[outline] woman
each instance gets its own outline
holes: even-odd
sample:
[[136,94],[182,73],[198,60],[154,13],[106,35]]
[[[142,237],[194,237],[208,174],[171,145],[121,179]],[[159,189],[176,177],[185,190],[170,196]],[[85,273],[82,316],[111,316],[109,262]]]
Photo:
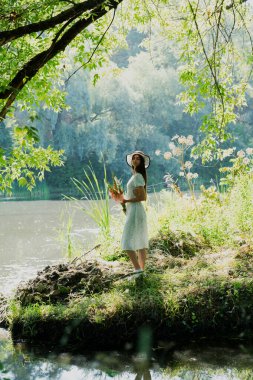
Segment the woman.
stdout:
[[148,245],[148,237],[146,213],[142,203],[141,202],[146,200],[147,179],[146,170],[150,163],[150,158],[141,151],[136,151],[127,155],[126,158],[127,164],[132,167],[133,174],[127,184],[127,193],[125,198],[123,194],[119,197],[119,201],[126,204],[126,220],[123,232],[121,243],[122,250],[126,251],[135,269],[136,274],[141,273],[144,271]]

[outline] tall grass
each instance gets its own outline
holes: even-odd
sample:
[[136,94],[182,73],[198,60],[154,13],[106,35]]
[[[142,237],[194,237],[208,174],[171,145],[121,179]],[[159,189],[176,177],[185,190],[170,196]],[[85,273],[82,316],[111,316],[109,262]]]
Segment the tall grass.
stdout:
[[[253,176],[249,174],[239,176],[231,188],[226,191],[218,191],[221,189],[204,189],[198,198],[193,199],[186,195],[182,197],[170,191],[162,191],[158,194],[152,194],[149,198],[147,210],[148,221],[149,237],[151,239],[157,235],[164,225],[170,230],[175,231],[181,231],[201,237],[212,248],[224,246],[231,246],[238,243],[238,237],[251,241],[253,236]],[[68,197],[68,199],[74,200],[79,208],[97,224],[100,230],[102,239],[100,240],[101,246],[99,252],[105,259],[112,260],[124,260],[125,256],[120,247],[120,242],[125,216],[120,213],[115,217],[110,215],[108,191],[107,190],[107,175],[105,165],[104,168],[104,177],[102,186],[101,186],[91,165],[84,171],[85,177],[82,181],[72,179],[75,185],[82,197],[87,202],[82,203],[73,197]]]
[[249,175],[242,175],[237,178],[228,198],[228,203],[227,208],[229,216],[231,228],[234,232],[240,232],[249,236],[253,236],[253,174]]
[[65,196],[66,199],[75,201],[78,208],[84,212],[88,216],[96,223],[100,231],[104,237],[108,237],[110,234],[110,219],[109,200],[109,196],[107,188],[107,173],[105,163],[103,167],[104,171],[103,185],[101,185],[91,164],[90,164],[87,169],[88,170],[84,169],[84,179],[80,180],[73,178],[72,181],[81,196],[81,200],[85,200],[85,206],[78,198],[71,196]]
[[151,235],[155,234],[156,230],[165,224],[172,230],[179,230],[202,236],[208,244],[212,246],[233,245],[239,236],[251,240],[253,236],[253,175],[245,174],[238,177],[233,186],[226,192],[212,191],[204,192],[194,201],[188,196],[180,197],[168,191],[162,191],[159,195],[157,202],[148,208],[148,216]]

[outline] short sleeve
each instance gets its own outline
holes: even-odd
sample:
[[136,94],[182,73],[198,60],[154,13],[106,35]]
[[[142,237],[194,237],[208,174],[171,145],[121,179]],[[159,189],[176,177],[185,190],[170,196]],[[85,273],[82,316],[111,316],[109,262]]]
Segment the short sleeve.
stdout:
[[142,175],[143,174],[138,173],[135,175],[135,179],[134,183],[135,187],[144,186],[145,186],[145,181]]

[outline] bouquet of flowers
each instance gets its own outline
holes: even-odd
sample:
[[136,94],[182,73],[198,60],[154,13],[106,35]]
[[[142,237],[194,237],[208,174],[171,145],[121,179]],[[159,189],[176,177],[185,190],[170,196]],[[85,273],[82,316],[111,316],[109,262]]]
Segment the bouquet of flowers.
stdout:
[[119,180],[115,175],[113,178],[113,184],[111,184],[107,183],[108,188],[111,198],[115,200],[116,202],[120,202],[122,206],[124,214],[125,212],[126,214],[126,207],[125,203],[121,202],[121,201],[123,197],[123,189],[121,184],[121,180]]

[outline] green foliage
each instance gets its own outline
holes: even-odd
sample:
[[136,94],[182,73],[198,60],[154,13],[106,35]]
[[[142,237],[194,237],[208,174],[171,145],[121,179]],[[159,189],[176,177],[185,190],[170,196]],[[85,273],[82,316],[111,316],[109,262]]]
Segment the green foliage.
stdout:
[[35,186],[37,177],[41,181],[43,180],[45,171],[50,171],[50,166],[59,166],[63,164],[62,157],[63,151],[54,151],[50,146],[46,148],[36,147],[36,144],[38,140],[37,131],[33,128],[29,127],[19,128],[21,127],[16,127],[13,132],[13,146],[11,151],[0,150],[0,191],[11,193],[12,188],[14,181],[18,181],[19,186],[26,187],[29,191]]
[[[246,173],[237,177],[233,186],[226,192],[219,192],[216,187],[212,186],[208,187],[202,186],[201,191],[196,200],[190,198],[185,195],[181,197],[176,194],[173,197],[165,192],[160,194],[162,207],[160,207],[160,225],[165,226],[169,229],[164,236],[165,241],[170,242],[170,234],[179,231],[192,234],[203,239],[209,245],[215,247],[224,245],[229,246],[233,246],[236,242],[237,237],[241,236],[251,241],[252,237],[252,217],[253,213],[252,204],[252,189],[253,181],[251,173]],[[174,251],[173,244],[168,250]],[[187,244],[187,238],[185,240],[183,244]]]
[[158,235],[150,241],[150,249],[158,248],[163,251],[163,254],[171,255],[177,257],[189,258],[194,256],[203,248],[204,244],[203,240],[200,239],[188,232],[186,233],[182,231],[171,231],[170,226],[170,220],[164,220],[162,227],[159,231]]
[[[163,18],[163,34],[175,40],[180,55],[179,80],[185,88],[179,96],[179,101],[185,105],[185,111],[191,114],[201,112],[203,117],[200,129],[203,134],[204,139],[195,149],[195,153],[202,156],[203,161],[207,161],[215,157],[215,151],[219,145],[231,137],[227,127],[237,120],[238,109],[246,105],[245,93],[247,88],[250,67],[245,64],[245,56],[251,56],[251,44],[250,9],[238,3],[232,6],[232,11],[226,7],[224,3],[218,5],[216,1],[201,2],[187,1],[182,3],[177,12],[178,17],[171,20],[169,12]],[[247,48],[242,41],[249,38],[249,43]]]
[[[99,250],[98,251],[101,256],[104,260],[111,261],[127,261],[127,259],[126,255],[122,250],[120,246],[120,237],[121,239],[120,233],[121,233],[120,229],[115,226],[116,222],[118,225],[118,221],[114,220],[114,223],[111,224],[111,230],[113,229],[113,233],[111,232],[111,236],[109,236],[102,240],[101,243],[102,243]],[[117,230],[117,234],[116,232],[115,230]]]
[[[176,132],[196,135],[198,125],[199,131],[194,153],[204,161],[216,160],[222,144],[232,136],[232,126],[237,120],[238,110],[245,106],[248,77],[252,56],[250,45],[251,37],[251,10],[247,3],[234,2],[230,8],[215,1],[181,1],[177,10],[178,18],[174,17],[174,7],[165,1],[124,0],[118,7],[115,15],[109,8],[109,3],[104,0],[103,7],[108,13],[78,34],[65,51],[48,61],[18,94],[14,108],[9,110],[9,118],[5,123],[13,124],[13,118],[25,118],[24,112],[33,120],[37,112],[43,119],[34,121],[40,128],[44,146],[50,145],[57,149],[64,148],[70,161],[86,162],[94,151],[96,155],[102,149],[115,174],[122,176],[122,162],[114,159],[135,148],[154,152],[159,147],[166,152],[166,138],[171,138]],[[70,22],[63,31],[61,24],[41,32],[32,33],[13,40],[1,47],[1,92],[8,88],[12,79],[33,57],[49,47],[59,31],[61,35],[74,24]],[[6,0],[2,3],[1,30],[10,30],[54,17],[75,4],[70,2],[58,2],[54,0],[43,0],[38,10],[38,1],[21,0],[13,4]],[[160,159],[150,170],[150,182],[159,182],[165,166]],[[131,41],[133,30],[137,35],[132,47],[132,54],[122,50],[123,59],[119,52]],[[19,181],[21,186],[33,187],[35,182],[22,174]],[[200,114],[194,118],[184,115],[176,99],[184,106],[189,115]],[[213,167],[208,174],[209,178],[218,172],[215,161]],[[68,179],[64,176],[58,181],[68,186]],[[77,20],[90,16],[87,12],[78,15]],[[90,71],[90,77],[81,73],[80,68]],[[194,183],[193,179],[186,180],[192,189]],[[7,99],[2,98],[0,104],[3,108]],[[107,30],[113,18],[114,27]],[[127,176],[127,168],[123,168],[123,175]],[[202,170],[207,179],[207,170]],[[57,115],[47,111],[55,110]],[[70,76],[76,71],[75,77]]]
[[[251,35],[250,23],[251,19],[250,7],[238,1],[230,8],[215,1],[200,2],[190,1],[181,1],[177,11],[178,18],[174,18],[174,7],[164,1],[147,1],[125,0],[119,6],[115,16],[113,29],[108,28],[113,18],[113,12],[109,11],[109,1],[102,2],[102,7],[107,13],[101,18],[93,22],[91,27],[83,30],[71,41],[67,50],[52,58],[23,89],[18,95],[16,106],[31,112],[34,105],[61,110],[64,106],[65,99],[64,76],[69,76],[71,67],[66,61],[67,55],[71,56],[78,71],[80,67],[93,71],[93,84],[101,76],[99,72],[100,67],[108,63],[109,57],[115,49],[126,45],[125,38],[130,30],[135,28],[146,36],[146,41],[141,44],[146,49],[154,50],[152,46],[154,40],[165,36],[170,41],[175,41],[171,45],[180,61],[179,74],[180,80],[186,90],[182,92],[179,98],[182,103],[186,105],[186,111],[192,114],[200,111],[204,112],[201,130],[206,136],[203,144],[199,145],[198,154],[209,152],[203,159],[208,159],[216,145],[230,137],[226,127],[235,121],[238,107],[245,106],[245,95],[252,56],[250,47]],[[58,32],[62,34],[73,25],[71,22],[62,29],[62,23],[42,32],[32,33],[10,41],[11,49],[2,47],[0,53],[3,64],[0,72],[2,80],[1,90],[6,89],[15,75],[28,61],[51,45]],[[40,3],[39,10],[37,0],[29,1],[25,0],[10,4],[7,0],[2,3],[1,31],[7,30],[49,19],[72,7],[74,3],[45,0]],[[151,19],[154,26],[154,36],[151,41],[149,31]],[[89,11],[78,14],[77,19],[90,16]],[[157,62],[153,53],[154,64],[163,66],[163,62]],[[6,103],[3,98],[0,104]],[[241,41],[247,41],[244,45]]]
[[220,168],[220,172],[225,173],[226,173],[226,176],[220,180],[222,185],[226,185],[228,188],[232,188],[235,183],[238,179],[239,177],[239,183],[240,181],[240,177],[242,178],[248,174],[250,175],[253,171],[253,148],[247,148],[245,153],[243,150],[238,151],[236,157],[230,158],[229,162],[233,165],[227,167],[227,166]]
[[236,178],[234,185],[231,190],[228,196],[227,212],[230,217],[230,224],[234,231],[239,231],[245,236],[253,236],[253,222],[252,224],[253,206],[252,198],[253,190],[253,179],[252,172],[248,174],[240,175]]

